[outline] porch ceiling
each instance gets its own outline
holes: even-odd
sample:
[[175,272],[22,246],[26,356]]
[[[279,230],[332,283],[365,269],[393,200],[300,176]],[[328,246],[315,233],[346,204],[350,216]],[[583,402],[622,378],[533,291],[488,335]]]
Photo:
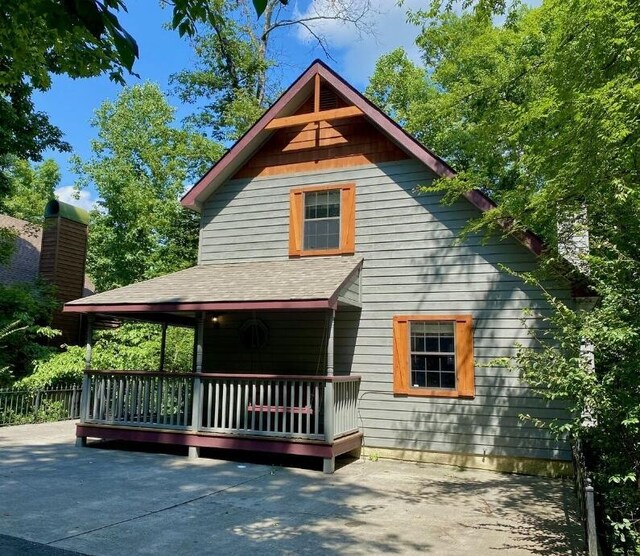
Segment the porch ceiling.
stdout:
[[182,314],[203,311],[312,309],[337,308],[338,302],[358,306],[359,296],[354,297],[353,290],[359,291],[359,279],[362,257],[315,257],[313,258],[206,265],[201,265],[153,279],[71,301],[64,306],[64,312],[117,314],[136,318],[151,313],[175,313]]

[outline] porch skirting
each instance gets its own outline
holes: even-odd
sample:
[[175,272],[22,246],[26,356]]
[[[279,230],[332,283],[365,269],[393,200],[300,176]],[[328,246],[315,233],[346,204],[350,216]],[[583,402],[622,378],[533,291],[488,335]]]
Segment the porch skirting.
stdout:
[[363,432],[358,432],[336,439],[331,444],[321,441],[314,441],[294,439],[279,439],[260,437],[243,436],[243,437],[202,432],[165,430],[155,428],[127,427],[121,427],[109,425],[89,425],[79,423],[76,429],[76,437],[83,442],[88,438],[93,438],[166,444],[192,447],[197,448],[212,448],[317,457],[328,459],[359,449],[362,444]]

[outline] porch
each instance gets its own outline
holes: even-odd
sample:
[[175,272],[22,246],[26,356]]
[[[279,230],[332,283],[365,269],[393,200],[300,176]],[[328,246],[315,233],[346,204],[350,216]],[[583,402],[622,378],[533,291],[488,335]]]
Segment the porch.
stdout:
[[363,441],[358,426],[357,406],[360,376],[326,376],[147,372],[143,371],[102,371],[90,370],[85,372],[80,422],[76,432],[80,444],[84,444],[87,437],[128,440],[189,446],[191,457],[197,457],[199,447],[271,452],[324,458],[324,472],[333,472],[336,456],[358,449]]
[[[360,303],[360,259],[329,257],[319,260],[296,260],[218,265],[199,267],[70,302],[64,311],[85,313],[87,324],[87,350],[80,419],[77,429],[78,445],[84,445],[88,437],[162,443],[189,446],[189,457],[198,457],[200,447],[321,457],[325,473],[334,472],[336,456],[359,449],[362,443],[357,411],[360,377],[350,375],[355,333],[347,331],[348,343],[336,341],[335,328],[341,314],[350,315],[341,326],[357,325]],[[102,317],[143,320],[162,324],[161,354],[157,372],[128,370],[92,369],[93,328],[97,318]],[[193,372],[165,372],[166,329],[170,325],[194,328]],[[336,344],[341,350],[336,358]]]

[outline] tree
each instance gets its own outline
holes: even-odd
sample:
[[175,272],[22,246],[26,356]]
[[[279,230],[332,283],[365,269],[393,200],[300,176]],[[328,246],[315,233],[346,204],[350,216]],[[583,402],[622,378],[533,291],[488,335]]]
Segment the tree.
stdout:
[[59,306],[49,285],[42,283],[30,284],[0,285],[0,331],[4,331],[0,352],[0,385],[4,386],[28,374],[32,369],[32,361],[47,356],[55,350],[46,346],[46,340],[57,336],[59,332],[50,328],[52,314]]
[[113,288],[190,266],[195,263],[198,235],[198,221],[196,216],[182,208],[178,200],[184,189],[186,181],[201,175],[223,153],[220,147],[188,128],[180,129],[173,127],[174,109],[169,106],[157,85],[147,83],[124,89],[115,102],[106,101],[98,110],[92,123],[99,135],[92,142],[93,154],[89,160],[75,159],[75,170],[81,177],[79,188],[93,183],[99,196],[98,209],[92,212],[88,259],[88,270],[99,290]]
[[[51,75],[65,74],[73,78],[83,78],[106,74],[113,80],[124,85],[126,73],[133,73],[133,65],[139,54],[136,41],[121,25],[117,16],[127,8],[124,0],[22,0],[14,2],[4,2],[0,14],[0,200],[8,191],[6,172],[13,156],[40,162],[43,152],[49,149],[67,151],[71,148],[64,140],[60,129],[51,124],[47,115],[34,109],[32,94],[33,90],[47,91],[51,84]],[[219,13],[215,2],[211,3],[207,0],[175,0],[173,4],[171,26],[182,34],[195,35],[197,23],[218,21]],[[259,16],[265,9],[266,0],[253,0]]]
[[0,15],[0,198],[7,193],[8,186],[6,172],[11,163],[12,155],[39,162],[45,149],[69,150],[69,145],[62,140],[62,132],[50,122],[47,115],[34,109],[31,97],[33,90],[47,90],[50,86],[52,74],[66,74],[74,78],[95,76],[107,72],[115,81],[124,82],[123,70],[131,70],[137,51],[135,42],[120,25],[114,13],[125,6],[120,0],[89,1],[83,0],[24,0],[19,2],[4,2]]
[[46,204],[50,200],[54,198],[56,189],[60,182],[61,176],[58,164],[52,159],[46,160],[40,164],[32,165],[27,160],[14,159],[9,170],[9,194],[3,201],[2,210],[11,216],[28,221],[35,224],[42,223]]
[[[265,7],[261,20],[256,20],[248,0],[212,0],[204,31],[194,35],[194,46],[197,57],[196,65],[173,75],[171,80],[181,101],[196,105],[199,110],[187,120],[216,140],[233,141],[243,134],[257,119],[278,94],[279,86],[271,69],[276,65],[271,52],[272,38],[278,31],[295,27],[304,28],[328,55],[328,44],[319,25],[328,21],[338,21],[353,28],[355,34],[370,29],[367,16],[372,10],[370,0],[331,0],[306,15],[290,16],[282,10],[280,0],[264,0]],[[282,64],[282,54],[277,64]]]
[[[161,339],[160,325],[145,323],[137,323],[125,322],[118,328],[95,331],[92,359],[94,368],[105,369],[140,370],[157,371],[159,367],[161,346]],[[85,348],[81,346],[67,346],[63,351],[51,351],[33,363],[33,372],[19,381],[18,385],[32,389],[49,387],[58,384],[81,383],[85,367]],[[193,330],[171,326],[167,330],[165,353],[165,370],[172,372],[191,372],[193,363]],[[0,328],[0,341],[2,341],[2,332]]]
[[[418,40],[425,66],[414,65],[399,51],[380,59],[367,94],[403,118],[406,124],[421,140],[452,162],[459,175],[438,184],[449,199],[475,186],[483,189],[499,201],[499,208],[488,212],[470,227],[488,226],[496,230],[507,221],[516,229],[528,227],[545,237],[550,248],[542,260],[542,271],[568,267],[561,249],[567,238],[558,233],[578,214],[587,214],[581,231],[590,234],[590,252],[581,258],[593,294],[600,298],[596,308],[585,312],[549,295],[553,336],[538,336],[536,349],[520,348],[513,365],[532,386],[546,396],[566,400],[574,418],[559,430],[588,443],[593,451],[596,489],[603,493],[613,551],[635,550],[639,544],[640,494],[637,487],[640,476],[640,376],[636,369],[640,354],[640,221],[640,125],[640,12],[633,0],[584,0],[568,3],[552,0],[535,9],[514,8],[499,2],[507,17],[504,25],[493,25],[494,2],[483,2],[474,13],[420,12],[410,15],[421,27]],[[595,374],[580,344],[594,345]],[[590,426],[586,428],[582,413],[586,407],[591,414]],[[542,275],[523,278],[543,286]]]

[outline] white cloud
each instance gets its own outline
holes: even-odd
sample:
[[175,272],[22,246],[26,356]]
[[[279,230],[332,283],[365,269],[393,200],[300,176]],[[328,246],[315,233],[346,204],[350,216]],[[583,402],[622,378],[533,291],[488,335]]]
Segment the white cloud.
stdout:
[[77,206],[89,211],[93,208],[96,201],[92,196],[90,192],[83,190],[79,192],[72,186],[65,186],[55,189],[55,195],[58,200],[72,205]]
[[[330,19],[325,20],[309,21],[308,24],[313,32],[326,38],[331,55],[337,60],[338,66],[334,68],[356,87],[363,88],[367,85],[379,57],[399,47],[403,47],[412,61],[420,62],[420,52],[414,42],[420,32],[420,28],[407,22],[407,11],[425,10],[429,4],[424,0],[404,0],[402,6],[398,6],[395,0],[370,1],[373,8],[368,14],[366,24],[368,28],[365,33],[359,34],[352,24]],[[311,0],[306,9],[300,10],[296,8],[294,12],[295,17],[317,17],[330,16],[336,14],[336,6],[352,5],[356,7],[365,4],[368,0]],[[301,26],[297,26],[296,39],[312,48],[318,43],[310,31]],[[534,8],[541,4],[541,0],[524,0],[524,4]],[[460,12],[460,1],[453,3],[453,11]],[[505,20],[502,15],[493,19],[496,24],[500,24]],[[313,52],[319,52],[317,46]]]
[[[381,55],[400,47],[404,48],[412,60],[419,61],[419,52],[414,42],[419,32],[419,28],[406,22],[406,13],[409,8],[415,10],[426,7],[424,0],[406,0],[401,8],[397,6],[395,0],[387,0],[383,2],[372,2],[373,10],[367,15],[365,32],[359,34],[353,25],[335,20],[322,20],[309,22],[312,30],[326,38],[332,55],[339,63],[338,71],[353,84],[358,87],[365,86],[374,70],[376,61]],[[327,16],[335,13],[336,0],[313,0],[303,13],[295,14],[299,17]],[[297,35],[298,40],[311,46],[315,40],[309,31],[299,25]],[[362,0],[342,0],[336,4],[362,4]]]

